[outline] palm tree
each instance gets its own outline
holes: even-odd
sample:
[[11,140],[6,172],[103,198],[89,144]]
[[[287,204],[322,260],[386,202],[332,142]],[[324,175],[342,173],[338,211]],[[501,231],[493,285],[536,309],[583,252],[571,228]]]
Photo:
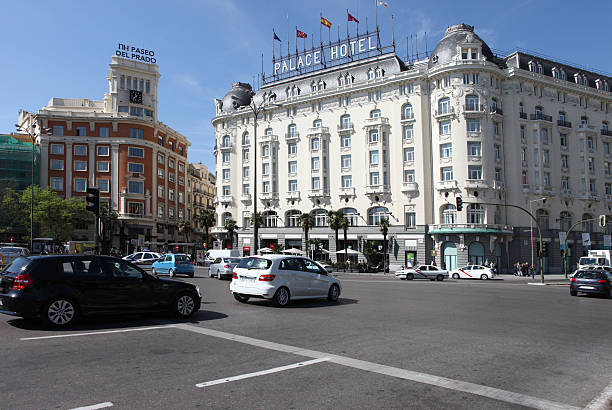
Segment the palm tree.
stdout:
[[[190,241],[190,235],[193,229],[191,225],[191,222],[186,220],[182,220],[178,223],[177,227],[178,225],[179,232],[183,233],[185,241],[185,242],[189,243]],[[195,252],[192,253],[195,254]]]
[[262,213],[258,212],[257,213],[255,217],[255,214],[251,214],[249,221],[251,226],[254,226],[255,223],[257,223],[257,227],[261,227],[265,225],[264,217]]
[[345,258],[345,265],[344,270],[346,273],[346,265],[348,262],[348,252],[347,239],[347,235],[348,227],[350,226],[350,222],[348,218],[347,218],[343,215],[339,222],[340,226],[340,227],[343,231],[344,246]]
[[378,224],[380,228],[380,231],[383,235],[383,270],[386,274],[387,270],[386,260],[387,250],[387,235],[390,224],[389,223],[389,219],[385,217],[381,218]]
[[305,235],[306,251],[307,256],[309,253],[308,232],[314,225],[314,218],[311,212],[306,212],[308,213],[303,213],[299,216],[298,220],[298,224],[304,232]]
[[313,259],[315,259],[316,261],[317,252],[321,246],[321,240],[317,238],[313,238],[313,239],[308,240],[308,244],[312,249],[313,247]]
[[205,231],[205,236],[203,241],[207,243],[207,247],[210,247],[209,242],[209,229],[214,226],[215,226],[215,222],[216,218],[214,210],[208,209],[204,209],[206,210],[201,211],[197,218],[197,222],[202,225]]
[[341,220],[344,216],[343,212],[339,210],[338,211],[334,211],[330,210],[329,212],[328,210],[328,224],[330,228],[330,229],[334,230],[335,234],[335,241],[336,251],[338,248],[338,233],[341,228],[340,224]]
[[227,218],[224,224],[224,227],[227,232],[228,238],[229,236],[230,244],[231,248],[233,248],[233,242],[234,234],[238,227],[236,221],[231,218]]

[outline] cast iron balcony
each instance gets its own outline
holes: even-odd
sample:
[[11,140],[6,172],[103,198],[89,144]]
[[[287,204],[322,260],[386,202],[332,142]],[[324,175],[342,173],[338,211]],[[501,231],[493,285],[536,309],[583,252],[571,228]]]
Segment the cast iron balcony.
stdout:
[[519,116],[521,119],[525,119],[526,121],[527,117],[527,113],[523,112],[519,112]]
[[530,116],[530,120],[541,120],[549,122],[552,122],[552,116],[538,112],[534,114],[531,114]]
[[570,128],[572,127],[572,123],[564,120],[558,120],[557,123],[557,125],[561,127]]

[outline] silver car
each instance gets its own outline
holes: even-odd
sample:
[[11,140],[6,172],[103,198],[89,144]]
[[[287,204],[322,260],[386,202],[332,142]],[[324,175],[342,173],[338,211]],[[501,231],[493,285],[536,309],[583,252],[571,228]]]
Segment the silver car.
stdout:
[[217,277],[218,279],[227,278],[231,279],[232,275],[233,269],[236,265],[240,263],[241,258],[233,257],[218,257],[209,265],[209,277]]
[[0,250],[0,266],[7,266],[11,264],[14,260],[21,256],[27,256],[30,254],[28,249],[20,247],[2,247]]

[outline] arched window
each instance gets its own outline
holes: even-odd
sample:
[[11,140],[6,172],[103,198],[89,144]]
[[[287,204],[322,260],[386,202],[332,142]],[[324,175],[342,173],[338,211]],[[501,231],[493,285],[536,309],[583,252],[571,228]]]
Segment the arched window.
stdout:
[[264,227],[268,228],[271,227],[276,227],[277,225],[277,213],[274,211],[267,211],[263,213],[264,223]]
[[441,217],[442,221],[442,224],[457,224],[456,206],[451,204],[447,204],[442,207],[442,213]]
[[311,91],[313,92],[317,91],[317,86],[315,82],[313,81],[311,84]]
[[370,112],[370,118],[379,118],[381,115],[381,111],[379,109],[375,109]]
[[297,134],[297,128],[296,124],[290,124],[288,127],[288,136],[293,137],[295,137]]
[[448,97],[443,97],[445,98],[441,98],[438,102],[438,114],[445,114],[449,113],[451,108],[450,103],[450,98]]
[[402,120],[411,119],[414,117],[413,108],[411,104],[407,103],[402,108]]
[[321,119],[317,119],[313,121],[313,126],[314,128],[318,128],[322,127],[322,121]]
[[320,146],[320,139],[317,137],[313,138],[312,137],[311,144],[311,149],[312,151],[316,151],[319,150]]
[[381,219],[386,218],[388,218],[389,212],[388,208],[384,207],[373,207],[368,210],[368,225],[378,225]]
[[383,70],[381,68],[377,68],[375,71],[375,74],[376,78],[382,78],[384,74]]
[[344,86],[345,84],[345,77],[344,77],[341,75],[338,79],[338,85],[340,86]]
[[326,87],[326,83],[322,80],[321,79],[318,83],[318,90],[324,90]]
[[602,130],[607,136],[607,133],[609,129],[609,125],[607,121],[603,121],[602,124]]
[[222,225],[225,226],[226,221],[232,218],[232,214],[230,212],[226,212],[222,214]]
[[566,211],[562,211],[560,214],[560,230],[564,232],[567,232],[570,228],[572,224],[572,220],[571,215],[570,213]]
[[536,65],[533,61],[529,61],[528,63],[528,67],[530,72],[535,72],[536,70]]
[[484,255],[485,257],[485,252],[483,244],[479,242],[473,242],[469,245],[468,252],[468,259],[472,264],[479,265],[483,265],[485,260]]
[[368,80],[370,80],[374,79],[374,76],[375,74],[373,69],[370,69],[367,74]]
[[223,147],[230,147],[231,145],[231,140],[229,135],[225,135],[224,137],[223,135],[222,143]]
[[479,109],[479,97],[476,95],[471,94],[473,95],[466,95],[465,100],[465,105],[466,103],[465,110],[468,111],[478,111]]
[[285,213],[285,226],[288,227],[297,227],[299,226],[298,222],[299,216],[300,218],[301,212],[298,210],[290,210]]
[[[592,220],[587,222],[583,222],[582,225],[582,231],[585,232],[593,232],[594,228],[594,224]],[[586,213],[582,215],[582,220],[593,219],[593,215]]]
[[245,145],[249,145],[250,143],[250,139],[249,134],[248,132],[244,132],[242,138],[242,144]]
[[314,223],[314,227],[326,227],[327,225],[327,211],[323,209],[313,210]]
[[457,268],[457,248],[455,242],[445,242],[442,248],[442,252],[444,259],[445,268],[443,269],[452,270]]
[[481,205],[477,204],[472,204],[468,206],[467,215],[468,223],[473,224],[484,224],[485,216],[485,210]]
[[520,113],[524,113],[525,112],[524,109],[524,104],[521,102],[520,101],[519,107],[519,111]]
[[498,107],[498,100],[496,98],[492,98],[492,101],[491,106],[492,112],[496,112]]
[[267,137],[269,135],[273,135],[273,129],[271,128],[266,128],[264,132],[264,133]]
[[344,217],[348,219],[350,226],[357,226],[358,224],[358,214],[356,209],[352,208],[343,208],[342,210]]
[[352,83],[352,79],[351,75],[347,74],[346,73],[345,80],[345,81],[347,85]]
[[350,128],[351,124],[351,118],[349,114],[345,114],[340,117],[340,124],[342,129],[345,129]]
[[538,209],[536,212],[536,218],[540,227],[541,231],[548,230],[549,228],[549,212],[543,209]]

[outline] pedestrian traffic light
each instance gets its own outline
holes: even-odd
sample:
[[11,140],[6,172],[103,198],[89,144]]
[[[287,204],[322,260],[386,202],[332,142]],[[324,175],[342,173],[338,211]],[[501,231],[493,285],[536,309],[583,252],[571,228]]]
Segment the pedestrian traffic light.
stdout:
[[99,216],[99,189],[95,187],[92,187],[87,189],[87,201],[86,210],[91,212],[95,214],[97,216]]
[[457,196],[456,199],[456,210],[458,211],[462,211],[463,205],[462,197],[461,196]]
[[543,248],[542,251],[544,257],[547,257],[548,255],[548,244],[547,242],[543,242],[542,247]]
[[599,218],[599,223],[600,227],[605,227],[607,222],[606,217],[606,215],[600,215]]

